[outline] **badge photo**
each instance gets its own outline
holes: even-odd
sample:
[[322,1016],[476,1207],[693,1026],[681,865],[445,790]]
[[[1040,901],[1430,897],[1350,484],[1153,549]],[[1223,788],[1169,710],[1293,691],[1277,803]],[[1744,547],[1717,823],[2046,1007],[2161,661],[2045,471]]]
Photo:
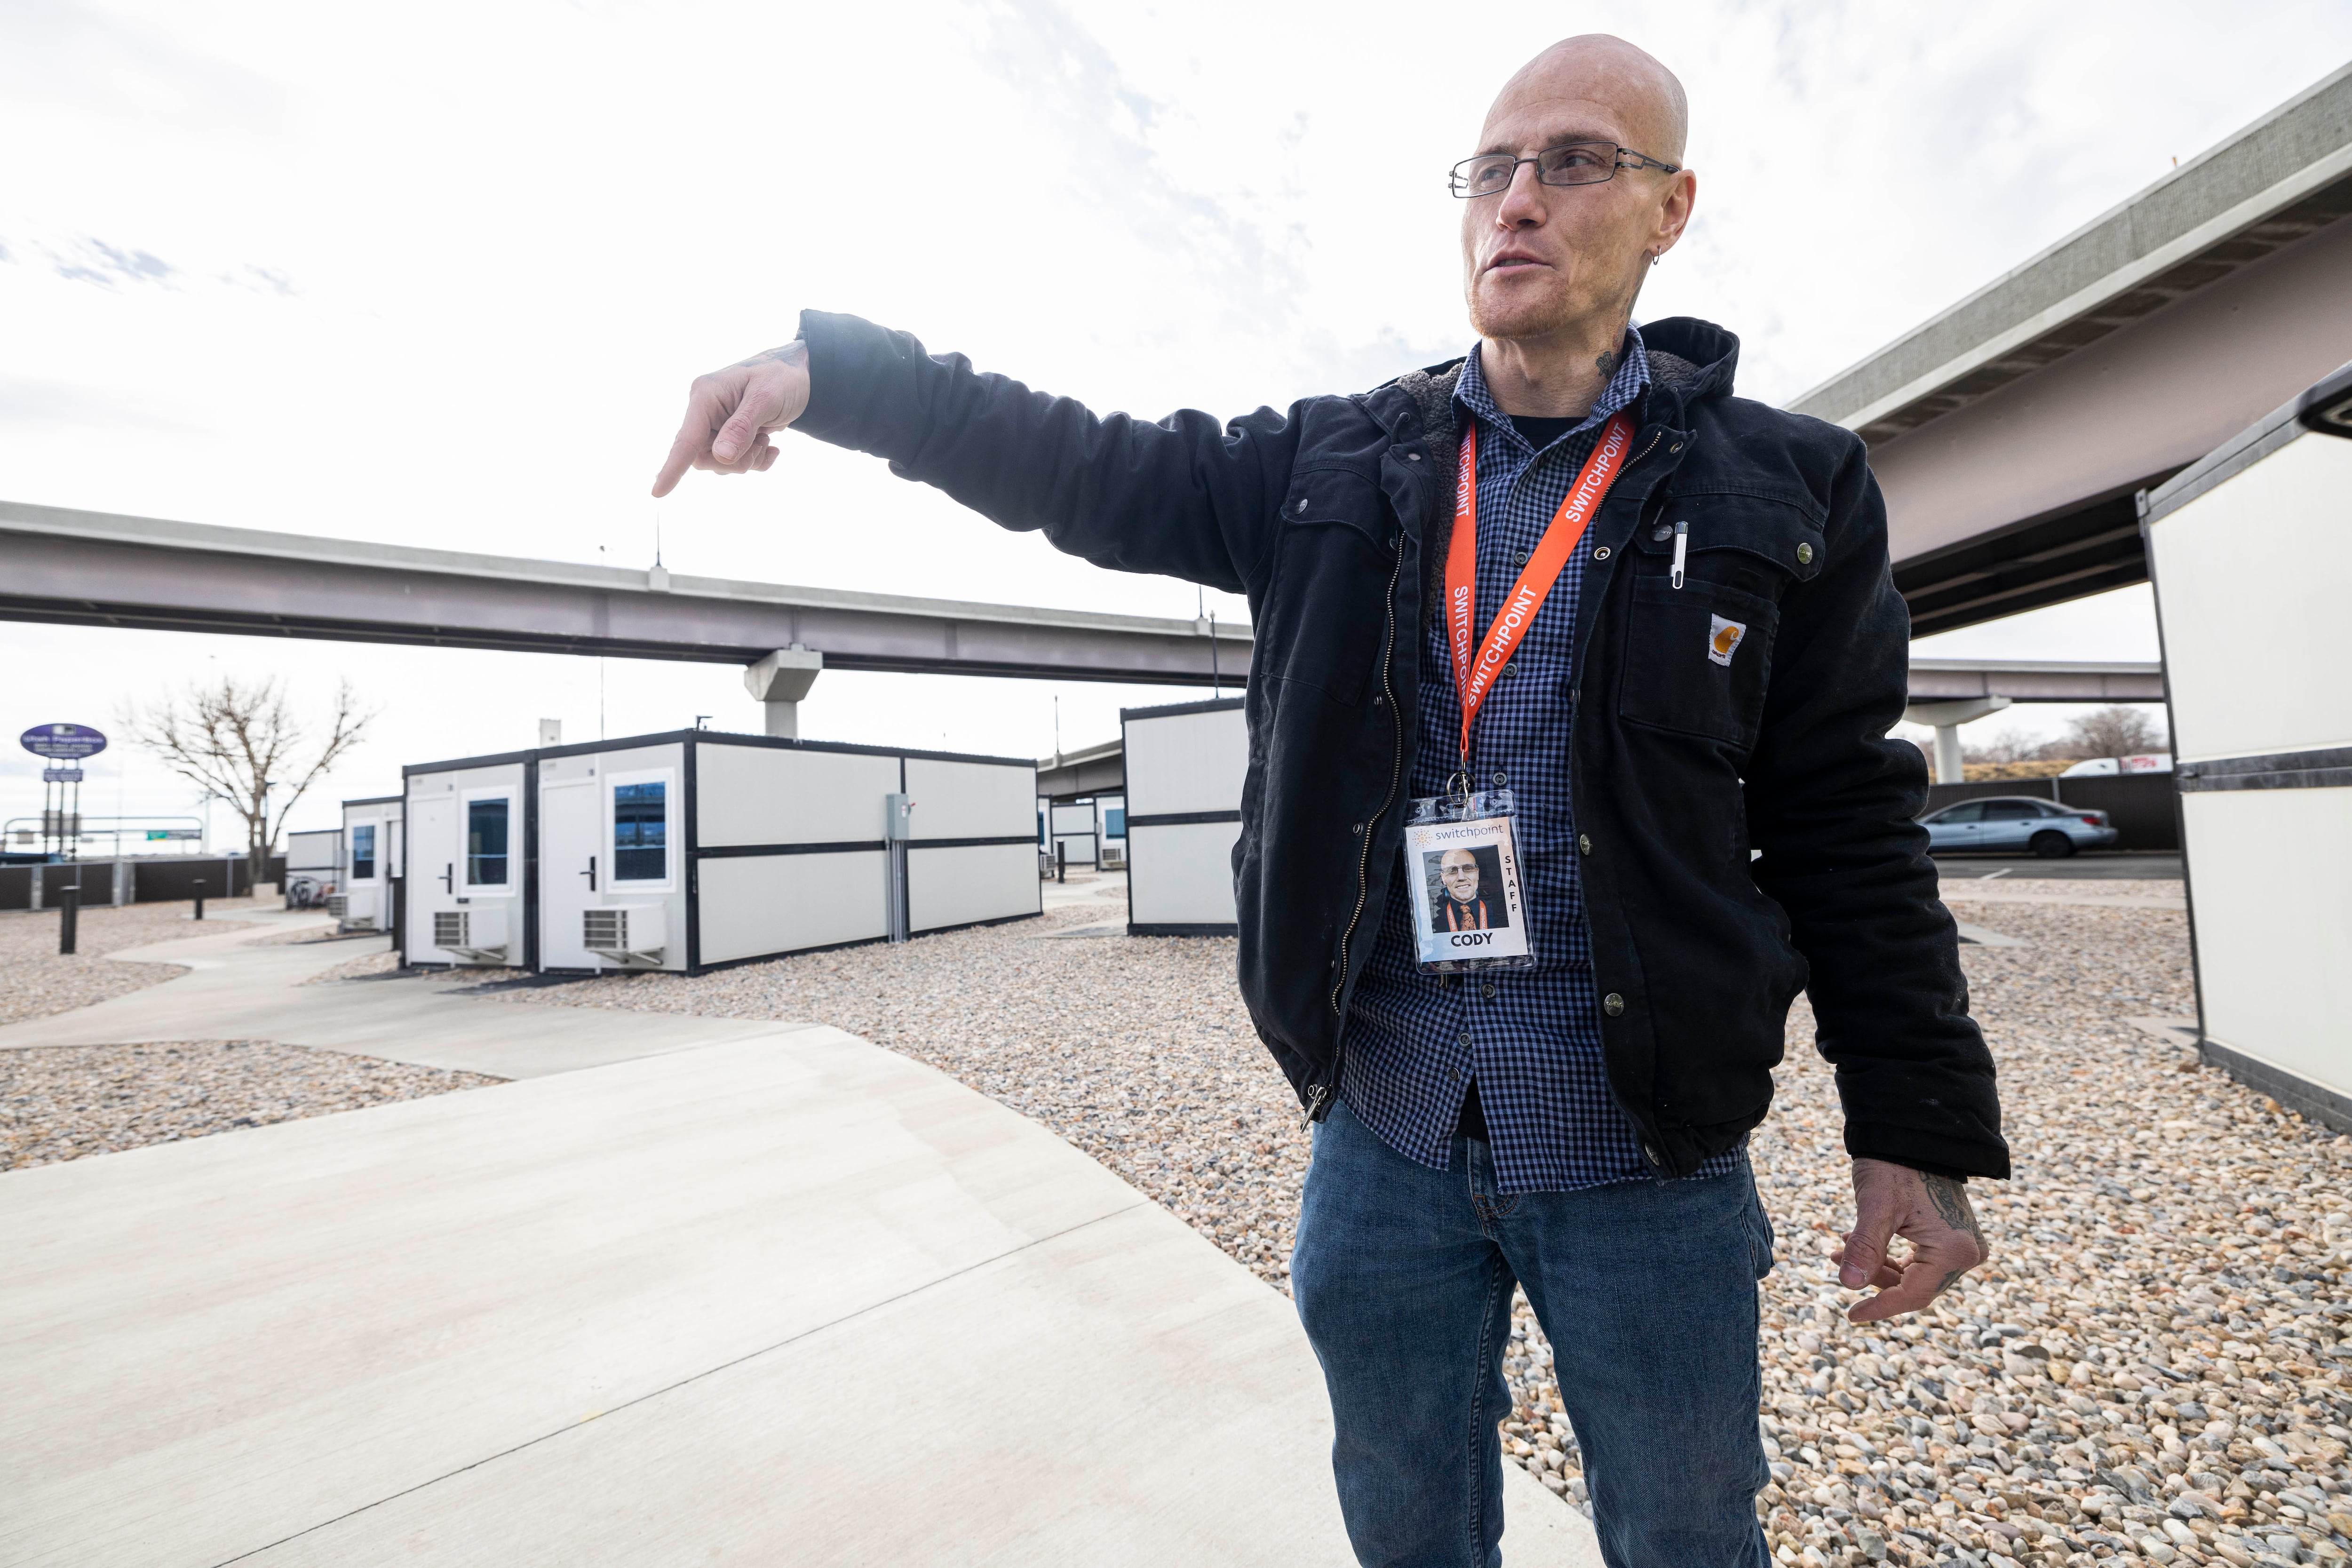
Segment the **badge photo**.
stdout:
[[[1413,907],[1416,945],[1422,968],[1441,972],[1493,965],[1523,966],[1531,962],[1510,809],[1486,796],[1477,802],[1491,814],[1436,816],[1407,825],[1404,871]],[[1445,802],[1428,801],[1415,804],[1443,812]]]

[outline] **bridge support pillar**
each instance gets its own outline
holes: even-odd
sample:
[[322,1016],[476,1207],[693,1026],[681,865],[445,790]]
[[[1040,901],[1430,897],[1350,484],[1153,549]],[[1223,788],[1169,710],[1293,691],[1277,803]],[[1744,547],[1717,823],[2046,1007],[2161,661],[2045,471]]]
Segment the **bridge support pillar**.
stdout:
[[1958,727],[2011,706],[2011,698],[1991,696],[1956,700],[1910,704],[1905,711],[1904,721],[1930,726],[1935,729],[1934,783],[1945,784],[1964,782],[1964,771]]
[[823,668],[823,654],[795,642],[785,649],[776,650],[745,669],[745,685],[752,697],[762,703],[765,710],[764,734],[776,738],[798,738],[797,707]]

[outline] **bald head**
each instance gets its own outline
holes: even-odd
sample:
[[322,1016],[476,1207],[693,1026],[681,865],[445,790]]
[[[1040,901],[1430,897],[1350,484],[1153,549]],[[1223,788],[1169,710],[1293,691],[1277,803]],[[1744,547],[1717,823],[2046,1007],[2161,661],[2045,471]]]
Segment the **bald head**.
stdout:
[[1666,163],[1681,163],[1685,148],[1688,121],[1687,98],[1677,78],[1646,51],[1612,35],[1593,34],[1567,38],[1548,47],[1520,68],[1504,86],[1487,117],[1490,130],[1507,106],[1514,116],[1545,104],[1570,113],[1590,108],[1639,139],[1621,143]]
[[[1464,283],[1472,322],[1486,344],[1481,360],[1490,389],[1507,414],[1579,415],[1591,407],[1616,362],[1635,300],[1649,268],[1677,242],[1690,216],[1696,177],[1683,168],[1688,102],[1676,77],[1644,51],[1608,35],[1568,38],[1546,49],[1511,76],[1489,110],[1474,153],[1514,158],[1508,186],[1472,195],[1463,203]],[[1563,184],[1538,179],[1536,157],[1552,149],[1578,149],[1578,162],[1559,165]]]

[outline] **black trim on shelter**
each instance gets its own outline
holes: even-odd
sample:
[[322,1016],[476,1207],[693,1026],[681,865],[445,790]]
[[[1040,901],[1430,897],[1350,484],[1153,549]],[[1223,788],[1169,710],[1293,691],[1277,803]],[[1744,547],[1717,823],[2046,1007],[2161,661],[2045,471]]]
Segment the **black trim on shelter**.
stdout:
[[1006,836],[930,839],[911,839],[907,841],[910,851],[918,849],[985,847],[1029,846],[1034,842],[1029,835]]
[[2352,746],[2215,759],[2175,765],[2178,788],[2184,793],[2223,791],[2352,787]]
[[1126,932],[1131,937],[1147,936],[1192,937],[1237,936],[1237,923],[1139,923],[1129,921]]
[[686,972],[690,974],[700,972],[700,903],[698,879],[699,864],[698,742],[689,737],[682,742],[681,778],[682,858],[680,883],[685,896]]
[[[887,847],[886,840],[858,840],[854,841],[809,842],[719,846],[689,848],[688,855],[694,858],[761,858],[794,855],[880,851]],[[1026,837],[1015,841],[1026,843]]]
[[705,730],[689,729],[591,742],[581,742],[541,749],[536,754],[549,758],[581,755],[667,743],[716,744],[837,754],[883,756],[1004,766],[1035,768],[1034,759],[934,752],[845,742],[831,742]]
[[1138,828],[1223,823],[1238,823],[1242,818],[1238,808],[1207,811],[1129,815],[1124,821],[1130,833]]
[[[1245,701],[1244,698],[1237,697],[1233,699],[1213,699],[1184,703],[1119,710],[1122,727],[1129,720],[1163,718],[1215,711],[1227,711],[1244,708]],[[1124,750],[1124,733],[1121,744]]]
[[402,766],[403,780],[413,776],[515,763],[529,763],[550,753],[535,750],[522,750],[513,752]]
[[2231,1079],[2274,1099],[2286,1108],[2341,1132],[2352,1132],[2352,1100],[2309,1079],[2206,1037],[2200,1040],[2199,1048],[2203,1060],[2226,1071]]
[[534,756],[524,763],[522,822],[523,826],[523,866],[521,922],[525,929],[522,941],[523,967],[531,972],[539,968],[540,946],[538,832],[538,763]]

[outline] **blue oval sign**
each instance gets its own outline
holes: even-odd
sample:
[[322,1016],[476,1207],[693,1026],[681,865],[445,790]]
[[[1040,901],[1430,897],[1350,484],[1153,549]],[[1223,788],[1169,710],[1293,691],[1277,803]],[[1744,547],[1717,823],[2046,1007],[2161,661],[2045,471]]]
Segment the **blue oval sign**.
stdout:
[[93,728],[69,723],[52,723],[35,726],[21,734],[20,743],[26,751],[44,757],[63,760],[83,759],[103,751],[108,745],[107,737]]

